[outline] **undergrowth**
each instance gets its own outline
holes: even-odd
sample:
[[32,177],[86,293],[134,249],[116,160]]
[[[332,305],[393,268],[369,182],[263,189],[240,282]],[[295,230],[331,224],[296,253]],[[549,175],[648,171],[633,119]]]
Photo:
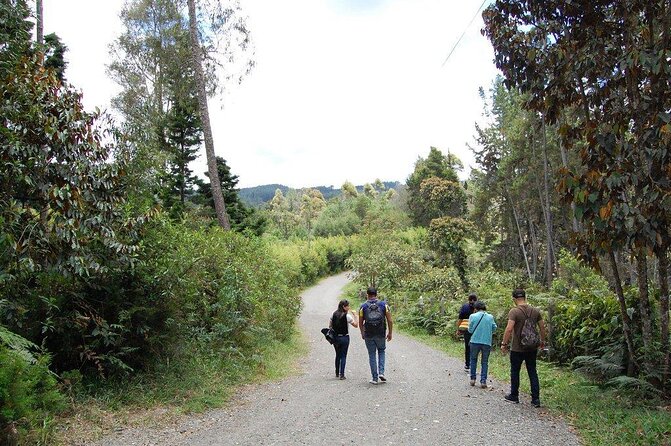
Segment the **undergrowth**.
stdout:
[[72,412],[58,420],[61,428],[56,440],[56,444],[70,444],[75,440],[80,443],[95,440],[118,427],[138,427],[150,424],[162,424],[186,414],[197,413],[224,406],[243,384],[280,380],[298,372],[296,365],[298,357],[307,354],[308,344],[296,328],[287,342],[269,342],[255,357],[233,359],[200,352],[189,353],[172,362],[160,364],[151,372],[127,381],[108,382],[104,387],[97,383],[95,389],[86,389],[86,383],[74,383],[71,393]]

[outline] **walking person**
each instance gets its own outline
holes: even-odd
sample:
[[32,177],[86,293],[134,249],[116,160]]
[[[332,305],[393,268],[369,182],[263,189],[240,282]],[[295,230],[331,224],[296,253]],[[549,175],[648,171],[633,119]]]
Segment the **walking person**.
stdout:
[[[529,376],[532,400],[531,402],[534,407],[540,407],[540,385],[537,372],[536,364],[538,348],[544,348],[546,336],[546,327],[540,311],[527,303],[525,290],[521,289],[516,289],[511,293],[516,306],[509,311],[507,325],[504,332],[501,349],[504,354],[510,349],[510,369],[511,389],[509,394],[505,396],[505,400],[514,403],[519,403],[519,390],[521,366],[524,361]],[[512,337],[512,345],[510,343]]]
[[468,330],[469,320],[470,315],[475,312],[474,306],[478,296],[474,292],[468,295],[468,301],[461,306],[458,317],[457,324],[457,336],[463,336],[464,342],[464,359],[465,361],[464,370],[468,371],[470,367],[470,346],[471,334]]
[[335,336],[333,345],[335,349],[335,373],[336,377],[342,380],[346,379],[345,372],[347,354],[350,342],[349,333],[349,326],[358,327],[358,322],[356,317],[350,310],[350,305],[348,300],[344,299],[339,302],[337,310],[333,313],[329,323],[329,328],[333,329]]
[[377,299],[377,291],[375,287],[369,287],[367,290],[367,301],[362,304],[359,311],[359,327],[367,349],[369,357],[369,362],[372,378],[369,382],[375,385],[379,382],[383,383],[387,382],[385,375],[385,359],[386,341],[392,341],[392,334],[393,324],[389,308],[386,302]]
[[478,356],[481,355],[480,388],[487,388],[488,364],[488,360],[491,350],[493,333],[497,327],[493,316],[486,312],[486,306],[483,301],[477,300],[474,305],[476,312],[469,317],[469,326],[468,331],[471,335],[470,348],[470,385],[474,386],[476,382],[476,376]]

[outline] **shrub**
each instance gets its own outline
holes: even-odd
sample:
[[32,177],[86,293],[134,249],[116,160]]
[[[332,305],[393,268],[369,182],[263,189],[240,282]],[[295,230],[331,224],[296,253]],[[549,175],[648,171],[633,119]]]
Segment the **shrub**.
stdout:
[[30,363],[19,353],[0,344],[0,444],[44,444],[48,443],[50,422],[53,415],[65,407],[65,400],[58,390],[56,380],[48,368],[49,357],[45,355],[38,356],[34,363]]

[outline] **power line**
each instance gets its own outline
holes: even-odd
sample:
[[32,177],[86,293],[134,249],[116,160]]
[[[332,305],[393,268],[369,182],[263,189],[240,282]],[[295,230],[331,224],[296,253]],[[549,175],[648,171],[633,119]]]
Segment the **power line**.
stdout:
[[483,0],[482,4],[480,6],[475,13],[469,23],[466,27],[453,47],[445,59],[441,66],[442,67],[445,65],[465,34],[468,29],[475,19],[480,11],[487,2],[489,0]]

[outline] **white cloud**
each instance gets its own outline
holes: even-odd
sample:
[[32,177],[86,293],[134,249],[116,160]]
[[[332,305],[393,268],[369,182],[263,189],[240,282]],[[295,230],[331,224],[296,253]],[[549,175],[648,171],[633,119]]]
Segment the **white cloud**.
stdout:
[[[472,156],[465,144],[472,141],[475,121],[480,119],[482,106],[478,93],[478,87],[488,88],[496,72],[490,45],[480,34],[481,18],[476,19],[445,66],[441,64],[481,3],[476,0],[457,2],[438,0],[284,0],[250,0],[243,2],[255,43],[257,67],[242,84],[231,87],[223,99],[210,99],[216,153],[227,160],[242,187],[279,182],[290,186],[340,185],[346,180],[359,184],[377,179],[405,181],[418,156],[426,156],[431,145],[459,155],[467,165],[472,163]],[[45,2],[45,32],[56,31],[70,48],[67,78],[84,91],[86,106],[105,105],[115,90],[104,74],[108,45],[120,31],[117,1],[70,0],[67,14],[46,9],[51,2]],[[202,158],[193,165],[198,174],[206,169]]]

